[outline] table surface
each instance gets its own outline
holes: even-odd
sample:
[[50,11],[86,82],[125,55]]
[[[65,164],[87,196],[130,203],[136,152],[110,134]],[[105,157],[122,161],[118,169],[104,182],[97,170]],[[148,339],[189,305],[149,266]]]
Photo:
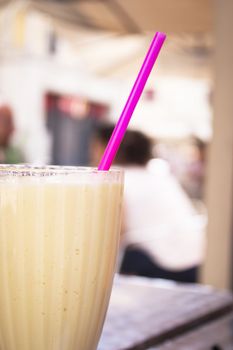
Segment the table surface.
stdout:
[[[209,287],[198,285],[179,285],[172,282],[136,277],[130,277],[116,276],[114,283],[110,304],[98,350],[126,350],[160,349],[160,345],[170,341],[187,333],[192,337],[192,333],[196,328],[205,327],[211,322],[215,322],[231,315],[233,307],[233,298],[231,293],[226,291],[218,291]],[[168,345],[167,349],[173,349]]]

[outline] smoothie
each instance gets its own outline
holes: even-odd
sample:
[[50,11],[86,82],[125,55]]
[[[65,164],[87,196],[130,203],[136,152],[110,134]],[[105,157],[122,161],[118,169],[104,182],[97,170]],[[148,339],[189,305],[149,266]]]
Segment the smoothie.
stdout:
[[0,350],[92,350],[96,349],[102,328],[110,295],[117,251],[119,234],[122,196],[122,173],[118,170],[98,173],[91,169],[74,170],[76,168],[48,168],[44,170],[22,169],[18,166],[17,171],[0,166],[0,326]]

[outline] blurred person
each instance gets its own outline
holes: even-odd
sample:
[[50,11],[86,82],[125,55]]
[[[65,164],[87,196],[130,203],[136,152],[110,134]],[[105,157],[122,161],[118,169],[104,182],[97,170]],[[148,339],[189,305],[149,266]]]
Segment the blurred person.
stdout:
[[205,177],[207,158],[207,150],[208,144],[195,136],[194,136],[190,139],[181,141],[177,144],[173,144],[172,148],[165,144],[159,144],[157,149],[159,155],[169,163],[171,171],[183,188],[191,200],[193,204],[199,213],[206,214],[206,210],[204,202]]
[[205,176],[207,145],[204,141],[196,137],[192,137],[188,157],[186,164],[185,179],[183,183],[185,189],[191,198],[198,200],[203,200],[204,194],[204,184]]
[[[197,278],[197,270],[202,261],[203,255],[204,236],[203,223],[196,214],[189,199],[175,178],[170,172],[168,164],[164,161],[158,159],[150,161],[152,157],[150,139],[141,132],[128,130],[123,140],[116,157],[115,164],[123,166],[125,170],[125,188],[123,224],[123,231],[120,248],[125,250],[120,268],[120,273],[168,279],[184,282],[195,282]],[[113,126],[103,125],[98,128],[92,147],[93,153],[93,161],[96,165],[99,161],[113,130]]]
[[13,146],[12,147],[11,141],[14,130],[14,124],[13,115],[12,111],[10,107],[6,105],[1,105],[0,108],[0,163],[11,164],[23,162],[23,158],[22,154],[19,149]]

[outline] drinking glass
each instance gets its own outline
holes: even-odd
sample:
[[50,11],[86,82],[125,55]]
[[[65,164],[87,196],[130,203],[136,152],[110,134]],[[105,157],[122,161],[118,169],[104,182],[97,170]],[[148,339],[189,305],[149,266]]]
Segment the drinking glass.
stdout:
[[99,171],[93,168],[73,167],[58,167],[54,166],[40,167],[24,165],[0,165],[0,350],[92,350],[96,349],[101,332],[110,296],[115,266],[119,237],[123,184],[123,174],[121,170]]

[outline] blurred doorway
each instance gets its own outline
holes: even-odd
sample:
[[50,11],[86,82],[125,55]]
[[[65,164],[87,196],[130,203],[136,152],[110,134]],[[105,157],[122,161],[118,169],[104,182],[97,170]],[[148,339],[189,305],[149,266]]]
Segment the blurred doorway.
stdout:
[[109,109],[108,105],[88,100],[77,96],[61,95],[50,92],[45,95],[46,117],[46,124],[52,138],[51,163],[55,165],[78,165],[85,166],[89,164],[90,152],[90,144],[93,132],[98,121],[105,119]]

